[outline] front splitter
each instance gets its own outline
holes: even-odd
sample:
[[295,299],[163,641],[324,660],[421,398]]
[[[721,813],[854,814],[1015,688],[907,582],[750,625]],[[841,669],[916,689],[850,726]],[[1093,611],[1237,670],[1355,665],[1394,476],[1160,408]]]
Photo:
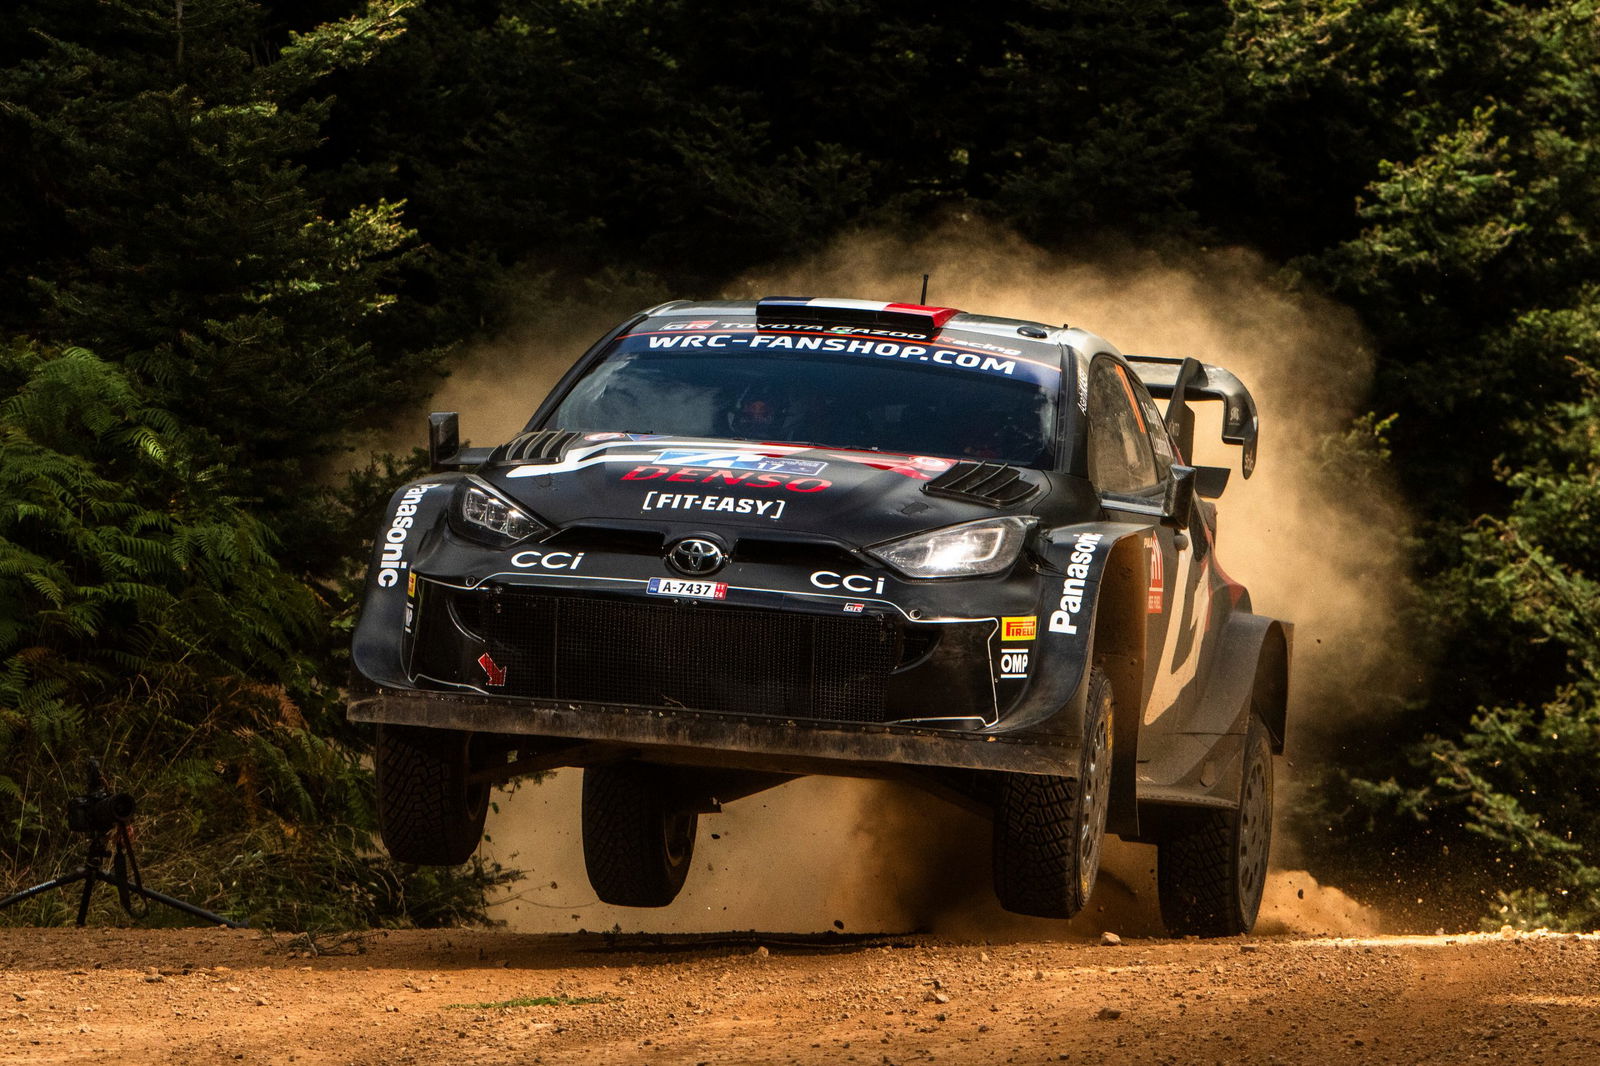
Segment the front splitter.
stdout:
[[386,689],[352,699],[348,712],[350,721],[572,739],[636,749],[673,761],[847,776],[879,776],[874,770],[913,766],[1060,775],[1077,766],[1077,747],[1054,738],[1024,737],[912,727],[739,716],[712,712],[642,707],[608,703],[486,698],[477,695]]

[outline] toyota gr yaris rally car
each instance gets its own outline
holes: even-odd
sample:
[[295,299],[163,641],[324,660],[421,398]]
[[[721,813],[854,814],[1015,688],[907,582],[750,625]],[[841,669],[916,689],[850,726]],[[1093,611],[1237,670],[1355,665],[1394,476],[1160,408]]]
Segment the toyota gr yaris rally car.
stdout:
[[1285,740],[1291,626],[1261,615],[1217,562],[1213,505],[1231,471],[1191,465],[1194,401],[1220,402],[1222,440],[1240,447],[1244,477],[1254,469],[1258,414],[1248,391],[1230,372],[1189,359],[1126,356],[1092,333],[935,307],[774,297],[755,302],[666,303],[629,319],[590,348],[512,440],[493,448],[461,448],[456,414],[431,416],[432,473],[395,493],[376,537],[353,654],[357,686],[350,717],[375,724],[381,835],[396,859],[440,865],[465,861],[480,842],[490,787],[519,775],[565,766],[583,767],[583,842],[590,881],[605,902],[665,906],[684,884],[701,814],[803,774],[898,778],[993,818],[993,888],[1010,911],[1069,918],[1090,898],[1105,831],[1158,845],[1161,913],[1172,934],[1228,935],[1253,926],[1265,879],[1272,810],[1272,759]]

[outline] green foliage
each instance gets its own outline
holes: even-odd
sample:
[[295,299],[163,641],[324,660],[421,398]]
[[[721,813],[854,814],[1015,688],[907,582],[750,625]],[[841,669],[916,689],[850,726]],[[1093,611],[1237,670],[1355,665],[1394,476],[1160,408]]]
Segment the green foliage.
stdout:
[[1224,195],[1232,180],[1213,161],[1243,152],[1248,131],[1227,113],[1226,11],[1157,0],[1072,4],[1033,0],[932,10],[921,4],[787,0],[759,5],[681,0],[597,4],[556,0],[444,0],[415,11],[407,34],[341,87],[333,121],[347,200],[406,199],[408,220],[432,248],[408,292],[432,306],[431,317],[405,310],[420,327],[463,333],[503,324],[506,307],[485,299],[509,271],[557,270],[560,296],[590,274],[621,264],[671,281],[672,292],[708,291],[750,266],[813,251],[842,229],[868,222],[920,225],[951,204],[999,216],[1037,240],[1081,240],[1083,232],[1171,239],[1215,233],[1198,215],[1197,201]]
[[1502,631],[1519,631],[1565,658],[1565,669],[1547,673],[1548,693],[1542,703],[1498,705],[1478,713],[1464,735],[1435,738],[1426,747],[1438,766],[1433,792],[1440,805],[1461,804],[1467,828],[1520,860],[1517,876],[1499,889],[1507,915],[1516,921],[1590,930],[1600,924],[1600,579],[1600,373],[1580,367],[1580,398],[1557,405],[1524,430],[1537,459],[1504,478],[1517,495],[1508,517],[1486,520],[1467,537],[1466,562],[1454,577],[1483,605],[1482,613]]
[[11,44],[10,64],[0,68],[0,152],[28,162],[7,183],[5,235],[12,245],[0,263],[0,332],[24,332],[54,345],[82,344],[129,368],[159,404],[204,434],[205,458],[235,493],[269,501],[262,514],[281,535],[292,531],[295,488],[346,427],[385,410],[405,393],[406,379],[437,359],[437,351],[385,342],[381,324],[414,241],[395,202],[380,200],[331,211],[306,166],[322,142],[329,78],[366,61],[398,32],[406,2],[375,2],[347,17],[299,30],[274,26],[269,6],[244,0],[192,0],[188,5],[115,0],[89,6],[73,3],[31,9]]
[[1250,111],[1280,146],[1254,172],[1263,190],[1280,188],[1306,212],[1274,245],[1359,311],[1381,351],[1373,395],[1398,415],[1388,435],[1393,461],[1421,520],[1415,558],[1424,578],[1410,630],[1430,683],[1373,744],[1365,721],[1345,731],[1346,754],[1326,773],[1315,820],[1334,829],[1324,860],[1413,876],[1425,868],[1464,870],[1501,893],[1492,918],[1580,925],[1596,920],[1595,869],[1600,838],[1586,797],[1595,794],[1592,634],[1600,622],[1594,597],[1593,372],[1600,367],[1600,205],[1600,26],[1593,4],[1473,3],[1466,0],[1301,0],[1269,4],[1235,0],[1231,45],[1256,99]]
[[1476,716],[1472,729],[1458,739],[1437,739],[1428,746],[1438,772],[1428,799],[1443,812],[1458,808],[1467,830],[1488,840],[1488,852],[1509,857],[1503,873],[1493,878],[1501,913],[1485,916],[1491,928],[1505,922],[1526,927],[1538,925],[1577,931],[1600,927],[1600,801],[1600,706],[1593,691],[1581,694],[1570,687],[1542,707],[1499,707]]
[[[235,916],[294,928],[481,917],[483,889],[506,880],[504,871],[478,865],[458,875],[400,869],[372,853],[371,779],[357,752],[328,738],[338,732],[339,696],[316,669],[328,608],[315,591],[275,563],[270,532],[223,491],[215,469],[196,465],[190,439],[168,413],[147,406],[125,374],[80,348],[52,352],[19,342],[0,352],[0,384],[10,398],[0,405],[0,800],[5,883],[17,887],[63,872],[81,859],[81,846],[62,826],[67,797],[83,792],[83,759],[102,757],[121,788],[141,799],[140,851],[164,887]],[[7,919],[58,915],[71,901],[42,898]]]
[[[1364,119],[1380,149],[1356,209],[1361,230],[1302,263],[1356,305],[1385,348],[1377,386],[1402,412],[1395,444],[1414,492],[1458,521],[1499,505],[1489,461],[1520,440],[1513,426],[1560,396],[1569,354],[1600,366],[1595,278],[1600,261],[1600,30],[1588,5],[1476,4],[1458,0],[1397,0],[1376,7],[1339,2],[1297,4],[1274,26],[1260,25],[1280,92],[1315,91],[1360,78],[1368,112],[1382,107],[1379,87],[1404,94],[1404,104]],[[1447,427],[1471,427],[1444,450],[1432,439]]]
[[[1485,661],[1456,683],[1462,697],[1482,700],[1462,727],[1450,717],[1432,718],[1434,731],[1394,750],[1399,760],[1365,760],[1331,775],[1319,815],[1332,818],[1366,861],[1387,871],[1417,863],[1454,871],[1484,887],[1493,901],[1484,923],[1585,930],[1600,925],[1600,641],[1600,522],[1600,374],[1574,363],[1572,400],[1552,406],[1535,420],[1515,428],[1531,459],[1523,468],[1500,470],[1515,498],[1504,517],[1484,517],[1462,536],[1459,565],[1430,583],[1425,618],[1454,620],[1451,632],[1483,634]],[[1410,721],[1428,721],[1429,706],[1413,708]]]

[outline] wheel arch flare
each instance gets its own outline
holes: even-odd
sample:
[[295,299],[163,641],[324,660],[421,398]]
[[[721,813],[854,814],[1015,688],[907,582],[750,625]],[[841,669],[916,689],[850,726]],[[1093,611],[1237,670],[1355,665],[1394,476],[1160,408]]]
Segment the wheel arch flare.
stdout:
[[1116,706],[1112,732],[1113,768],[1108,825],[1111,831],[1126,835],[1137,834],[1136,784],[1139,728],[1143,716],[1146,627],[1145,596],[1148,586],[1148,555],[1143,542],[1149,526],[1120,523],[1089,523],[1057,529],[1045,536],[1042,553],[1051,573],[1060,573],[1059,582],[1050,582],[1040,613],[1047,662],[1052,665],[1047,683],[1029,694],[1035,704],[1053,707],[1050,731],[1081,739],[1091,667],[1097,662],[1111,679]]

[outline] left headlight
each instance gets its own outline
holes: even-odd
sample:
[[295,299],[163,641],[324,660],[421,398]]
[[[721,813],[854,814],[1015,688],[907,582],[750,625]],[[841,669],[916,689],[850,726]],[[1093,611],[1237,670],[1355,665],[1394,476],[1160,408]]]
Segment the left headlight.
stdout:
[[905,575],[914,578],[938,578],[976,576],[997,573],[1010,567],[1016,561],[1029,530],[1038,520],[1024,517],[1004,517],[960,524],[865,549],[868,553]]
[[486,483],[476,478],[468,478],[458,486],[452,507],[452,517],[458,531],[475,539],[505,546],[548,532],[548,527],[514,503],[502,496]]

